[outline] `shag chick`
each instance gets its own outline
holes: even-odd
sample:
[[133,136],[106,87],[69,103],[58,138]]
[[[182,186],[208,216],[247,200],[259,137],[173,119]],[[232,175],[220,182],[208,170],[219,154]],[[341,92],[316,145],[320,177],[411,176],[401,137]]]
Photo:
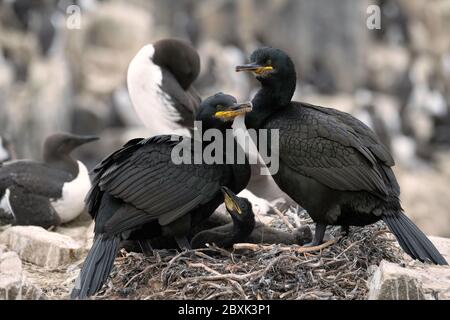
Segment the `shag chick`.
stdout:
[[195,249],[196,248],[206,247],[206,244],[215,244],[220,247],[225,248],[229,248],[233,246],[233,244],[243,242],[252,232],[255,226],[255,219],[251,203],[245,198],[239,197],[226,187],[222,187],[222,191],[224,196],[224,203],[227,211],[230,215],[232,219],[232,223],[199,232],[191,239],[191,247]]

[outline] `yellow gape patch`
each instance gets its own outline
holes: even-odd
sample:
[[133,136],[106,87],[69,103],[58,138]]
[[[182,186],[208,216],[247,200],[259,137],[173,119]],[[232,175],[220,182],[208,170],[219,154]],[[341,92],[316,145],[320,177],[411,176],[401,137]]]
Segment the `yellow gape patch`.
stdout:
[[236,205],[234,201],[227,195],[228,196],[225,196],[224,200],[227,210],[231,211],[235,211],[240,214],[242,213],[240,207]]
[[261,74],[267,71],[269,71],[273,70],[273,67],[271,66],[263,66],[265,67],[260,67],[253,71],[257,74]]

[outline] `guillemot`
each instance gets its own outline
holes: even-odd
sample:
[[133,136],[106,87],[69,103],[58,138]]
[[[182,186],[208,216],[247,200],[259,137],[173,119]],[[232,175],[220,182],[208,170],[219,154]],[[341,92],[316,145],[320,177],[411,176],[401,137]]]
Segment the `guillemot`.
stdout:
[[45,141],[43,149],[43,162],[24,159],[6,162],[0,168],[0,224],[25,225],[36,225],[46,228],[70,221],[77,217],[84,210],[84,198],[91,185],[87,169],[83,163],[74,159],[70,155],[71,151],[84,144],[98,139],[97,137],[72,135],[67,133],[56,133],[49,136]]
[[16,159],[16,154],[12,143],[6,138],[2,136],[0,136],[0,164],[4,162]]
[[200,68],[200,59],[198,53],[191,45],[184,41],[176,39],[162,39],[152,44],[148,44],[141,48],[129,64],[127,75],[127,84],[131,101],[139,117],[149,130],[150,136],[161,134],[177,134],[190,136],[194,120],[194,115],[200,105],[201,99],[192,84],[199,74]]

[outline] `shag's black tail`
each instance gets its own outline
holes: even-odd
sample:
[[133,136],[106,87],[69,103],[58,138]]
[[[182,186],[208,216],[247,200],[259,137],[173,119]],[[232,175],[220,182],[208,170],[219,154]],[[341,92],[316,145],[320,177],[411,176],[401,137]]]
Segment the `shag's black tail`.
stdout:
[[402,249],[413,258],[423,262],[427,261],[439,265],[448,265],[447,261],[443,257],[432,243],[426,236],[403,212],[400,211],[395,213],[389,213],[382,216],[383,221],[386,223],[397,239]]
[[75,286],[71,293],[71,299],[84,299],[96,293],[102,287],[109,275],[113,266],[119,247],[120,241],[120,237],[116,236],[114,237],[101,234],[96,236],[93,244],[84,263],[81,271],[75,283]]

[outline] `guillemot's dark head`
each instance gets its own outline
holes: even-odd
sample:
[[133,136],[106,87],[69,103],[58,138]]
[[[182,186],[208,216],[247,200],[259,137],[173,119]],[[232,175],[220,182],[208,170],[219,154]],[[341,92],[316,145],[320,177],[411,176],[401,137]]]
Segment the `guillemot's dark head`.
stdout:
[[177,39],[164,39],[158,41],[153,44],[154,52],[151,58],[156,65],[167,68],[173,75],[179,83],[182,88],[186,90],[194,81],[197,78],[200,71],[200,59],[197,52],[188,42]]
[[78,170],[76,162],[69,156],[72,151],[78,147],[82,145],[99,139],[98,137],[90,136],[83,136],[75,135],[68,133],[55,133],[46,138],[43,148],[43,157],[45,162],[57,166],[61,166],[61,169],[65,169],[70,171],[72,173],[76,174]]
[[230,128],[233,121],[237,116],[242,115],[252,110],[251,102],[238,103],[233,96],[222,93],[218,93],[205,99],[201,104],[196,117],[196,121],[202,121],[203,129],[215,128],[223,131]]

